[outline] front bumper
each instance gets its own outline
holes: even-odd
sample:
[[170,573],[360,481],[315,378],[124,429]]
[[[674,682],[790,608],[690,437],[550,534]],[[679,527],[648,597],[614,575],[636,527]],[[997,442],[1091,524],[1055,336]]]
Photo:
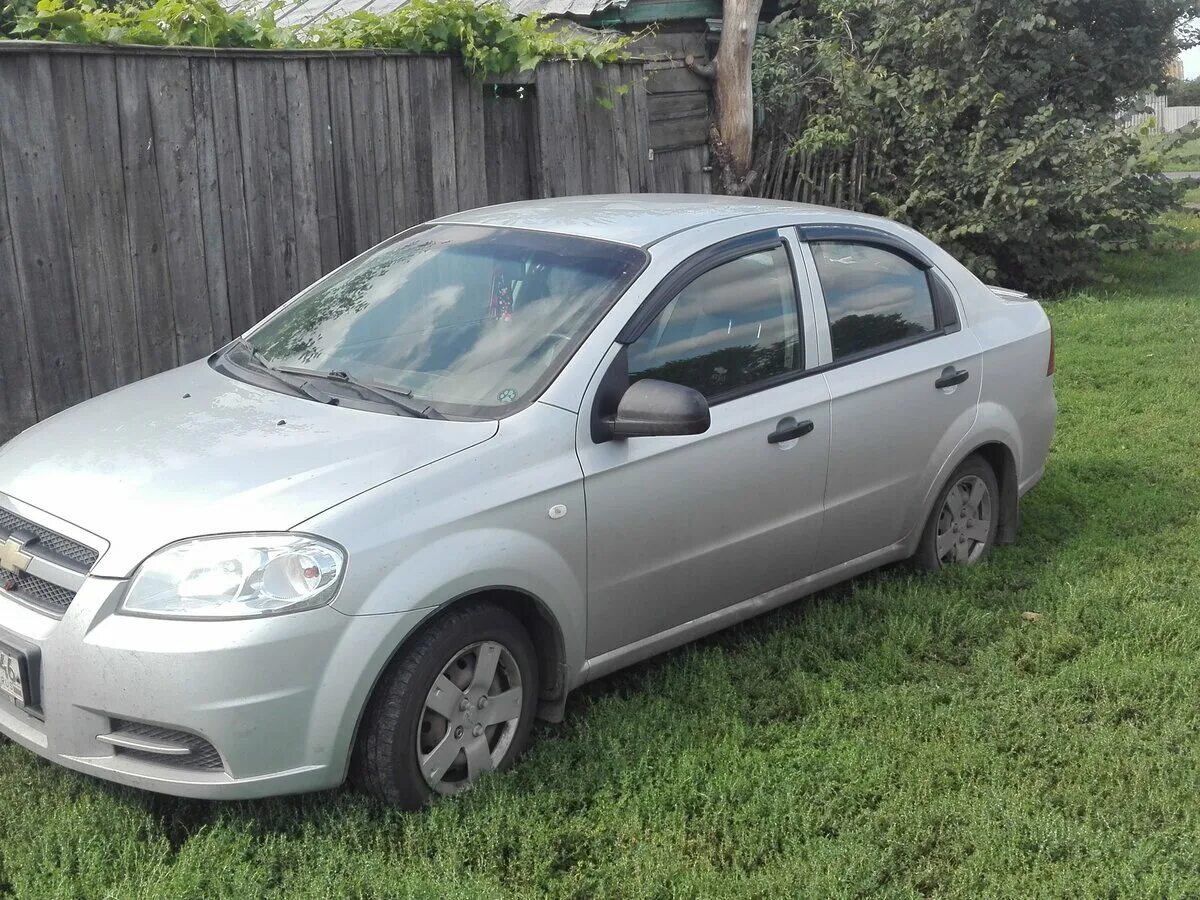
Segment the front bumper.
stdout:
[[[400,640],[425,617],[426,610],[356,618],[325,608],[258,620],[219,622],[161,620],[113,614],[127,582],[89,577],[61,621],[39,613],[0,592],[0,642],[31,651],[38,659],[38,695],[28,709],[0,695],[0,732],[44,758],[78,771],[130,786],[181,796],[211,799],[241,799],[332,788],[344,780],[358,719],[376,678]],[[97,739],[130,722],[194,736],[216,748],[221,763],[195,768],[184,759],[132,752]]]

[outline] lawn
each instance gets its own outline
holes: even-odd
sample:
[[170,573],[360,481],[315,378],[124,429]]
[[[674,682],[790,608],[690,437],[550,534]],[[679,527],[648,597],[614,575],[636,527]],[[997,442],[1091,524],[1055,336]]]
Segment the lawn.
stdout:
[[[484,897],[544,894],[573,897],[810,896],[1196,896],[1200,887],[1200,250],[1166,249],[1110,259],[1112,281],[1051,304],[1058,346],[1059,429],[1044,483],[1024,501],[1020,539],[982,567],[925,577],[894,566],[595,684],[573,696],[564,725],[539,727],[532,751],[513,772],[421,814],[393,814],[350,792],[225,806],[173,800],[111,787],[58,769],[9,744],[0,748],[0,895],[101,897],[402,895]],[[1200,220],[1175,216],[1197,241]]]
[[[1200,136],[1183,142],[1162,154],[1161,164],[1164,172],[1191,172],[1200,171]],[[1147,135],[1142,138],[1143,151],[1154,151],[1163,138],[1156,135]]]

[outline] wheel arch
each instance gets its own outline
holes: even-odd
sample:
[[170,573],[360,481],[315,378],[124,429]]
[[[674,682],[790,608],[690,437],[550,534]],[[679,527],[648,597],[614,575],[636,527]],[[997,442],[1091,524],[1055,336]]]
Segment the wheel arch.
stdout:
[[391,651],[373,676],[370,687],[359,705],[346,759],[347,773],[358,746],[362,727],[372,700],[386,671],[434,622],[466,603],[475,602],[489,602],[504,608],[516,617],[527,630],[537,653],[540,681],[537,717],[552,722],[562,722],[569,686],[569,676],[564,634],[560,623],[545,603],[528,591],[507,585],[497,585],[467,591],[436,607],[430,607],[427,615],[411,628]]
[[1010,544],[1015,542],[1019,521],[1018,484],[1018,473],[1015,456],[1011,448],[1000,440],[991,440],[976,447],[962,458],[966,459],[973,455],[978,455],[988,463],[996,477],[1000,493],[1000,504],[996,544]]
[[923,513],[918,526],[908,537],[906,553],[915,553],[922,535],[935,511],[937,499],[957,469],[971,456],[979,456],[991,467],[996,477],[1000,493],[997,544],[1010,544],[1015,542],[1019,521],[1019,480],[1016,454],[1007,441],[995,434],[972,441],[964,441],[953,456],[945,462],[930,486],[923,507]]
[[537,654],[540,681],[537,717],[553,722],[562,721],[569,681],[565,639],[562,627],[548,605],[527,591],[508,586],[500,586],[474,591],[452,601],[437,611],[439,615],[451,608],[466,602],[482,601],[494,603],[510,612],[521,622],[529,634]]
[[952,455],[939,470],[927,491],[918,525],[908,536],[908,552],[914,552],[931,515],[938,497],[954,473],[962,463],[973,455],[978,455],[987,462],[995,474],[1000,492],[999,523],[996,544],[1010,544],[1015,542],[1019,521],[1019,470],[1016,452],[1003,435],[994,433],[986,435],[976,435],[974,440],[964,440]]

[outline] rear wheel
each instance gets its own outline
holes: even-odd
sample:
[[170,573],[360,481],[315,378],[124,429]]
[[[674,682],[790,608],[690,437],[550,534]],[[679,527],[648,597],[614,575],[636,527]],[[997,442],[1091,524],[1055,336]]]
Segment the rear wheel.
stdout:
[[502,608],[486,603],[471,603],[446,613],[418,636],[384,674],[369,705],[360,736],[355,759],[356,780],[371,793],[388,804],[410,809],[420,807],[436,794],[453,794],[467,789],[487,772],[507,768],[523,751],[532,727],[538,693],[537,659],[530,638],[518,620]]
[[918,566],[927,570],[936,570],[948,565],[972,565],[978,563],[994,545],[999,523],[1000,496],[996,477],[990,465],[979,456],[971,456],[955,470],[934,506],[914,559]]

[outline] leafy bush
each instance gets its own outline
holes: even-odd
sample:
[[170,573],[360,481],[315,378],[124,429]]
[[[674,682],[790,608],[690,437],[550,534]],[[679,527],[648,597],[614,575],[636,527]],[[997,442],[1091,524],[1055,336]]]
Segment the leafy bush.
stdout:
[[537,16],[514,18],[506,7],[495,1],[477,5],[471,0],[417,0],[383,15],[364,11],[326,20],[305,31],[277,25],[275,16],[282,3],[276,2],[254,12],[228,11],[215,0],[135,0],[112,3],[101,0],[34,0],[10,0],[0,14],[0,32],[11,38],[95,44],[135,44],[237,48],[390,48],[416,53],[449,53],[459,55],[468,71],[478,75],[533,68],[541,59],[555,58],[609,62],[620,57],[629,39],[622,36],[588,36],[547,30]]
[[415,0],[383,15],[367,12],[358,12],[322,23],[300,41],[305,46],[347,48],[375,47],[401,49],[416,53],[460,53],[468,70],[479,74],[533,68],[542,58],[565,58],[602,63],[616,61],[629,39],[622,36],[590,36],[547,30],[537,15],[515,18],[502,3],[490,2],[478,5],[472,0]]
[[7,37],[17,17],[32,12],[36,6],[36,0],[0,0],[0,39]]
[[1170,82],[1166,87],[1165,93],[1171,106],[1200,106],[1200,77],[1189,79],[1181,79]]
[[1105,0],[924,0],[906,5],[880,0],[812,0],[766,32],[755,51],[756,92],[766,116],[765,139],[787,147],[792,160],[804,155],[810,170],[849,173],[844,197],[853,205],[908,223],[944,246],[982,277],[1045,293],[1059,291],[1089,276],[1101,250],[1133,247],[1150,239],[1152,218],[1175,202],[1177,190],[1158,175],[1157,160],[1141,155],[1139,139],[1118,127],[1114,117],[1126,97],[1157,79],[1174,48],[1171,29],[1190,3],[1150,0],[1113,4]]
[[287,30],[275,27],[273,7],[254,14],[227,11],[215,0],[155,0],[151,3],[105,3],[94,0],[39,0],[34,4],[27,4],[14,15],[9,36],[15,39],[31,39],[90,44],[123,44],[253,48],[271,46],[288,41]]

